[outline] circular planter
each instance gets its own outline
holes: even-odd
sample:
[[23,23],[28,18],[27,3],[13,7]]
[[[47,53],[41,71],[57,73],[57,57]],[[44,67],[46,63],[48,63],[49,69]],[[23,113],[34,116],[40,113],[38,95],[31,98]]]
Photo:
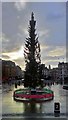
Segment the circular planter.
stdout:
[[46,88],[44,89],[40,89],[42,90],[38,89],[37,91],[37,89],[34,91],[33,91],[29,89],[19,89],[14,91],[13,96],[13,97],[15,101],[26,102],[33,102],[31,101],[40,102],[51,100],[54,98],[54,94],[52,90]]

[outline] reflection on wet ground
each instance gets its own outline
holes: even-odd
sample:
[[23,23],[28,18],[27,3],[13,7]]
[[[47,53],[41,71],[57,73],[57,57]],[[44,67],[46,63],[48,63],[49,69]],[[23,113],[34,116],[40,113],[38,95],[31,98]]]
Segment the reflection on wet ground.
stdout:
[[[45,116],[50,116],[50,117],[54,115],[54,103],[56,102],[60,102],[60,112],[62,116],[65,116],[66,114],[66,99],[68,96],[68,92],[67,94],[66,90],[62,89],[62,85],[58,85],[60,84],[56,85],[56,84],[51,86],[50,85],[50,90],[51,88],[54,92],[54,100],[50,101],[48,101],[41,103],[34,103],[36,102],[27,103],[17,102],[13,100],[13,91],[15,90],[14,85],[13,85],[9,87],[7,87],[9,89],[5,89],[7,88],[5,87],[4,87],[2,95],[3,97],[2,111],[3,115],[11,114],[15,114],[16,115],[17,113],[18,117],[20,116],[21,117],[25,116],[24,117],[27,115],[27,116],[30,115],[31,117],[31,114],[35,116],[37,115],[42,116],[42,118]],[[21,87],[23,88],[23,86],[19,86],[18,88],[22,88]]]

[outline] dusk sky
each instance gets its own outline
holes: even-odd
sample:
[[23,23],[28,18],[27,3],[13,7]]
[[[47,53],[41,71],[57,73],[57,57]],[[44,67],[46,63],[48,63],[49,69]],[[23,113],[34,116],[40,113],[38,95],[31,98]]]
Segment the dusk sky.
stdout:
[[57,66],[59,61],[62,62],[62,61],[66,61],[66,3],[62,2],[6,2],[2,3],[2,59],[6,60],[10,60],[13,61],[23,69],[24,69],[25,65],[24,58],[24,50],[25,40],[27,36],[28,38],[28,29],[29,21],[31,17],[31,12],[34,12],[35,20],[37,21],[36,24],[36,33],[37,33],[39,37],[38,41],[39,39],[41,50],[41,63],[45,64],[45,66],[49,67],[49,63],[52,67],[56,67]]

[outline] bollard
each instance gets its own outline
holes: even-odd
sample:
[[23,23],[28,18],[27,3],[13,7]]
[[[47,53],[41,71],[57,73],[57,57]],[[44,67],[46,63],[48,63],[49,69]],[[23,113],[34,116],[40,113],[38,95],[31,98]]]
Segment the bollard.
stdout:
[[20,85],[20,80],[18,83],[19,87]]
[[49,87],[49,82],[48,85]]
[[51,84],[52,86],[52,81]]
[[54,81],[53,84],[54,86]]
[[57,84],[58,86],[58,81]]
[[17,83],[15,83],[15,88],[17,88]]
[[60,115],[60,104],[61,103],[58,102],[54,103],[54,113],[55,117],[59,117]]

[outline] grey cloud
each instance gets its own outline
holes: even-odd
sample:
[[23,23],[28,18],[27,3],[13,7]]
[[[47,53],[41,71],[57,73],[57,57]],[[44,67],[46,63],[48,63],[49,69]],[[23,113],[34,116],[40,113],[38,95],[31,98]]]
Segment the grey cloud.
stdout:
[[[55,68],[53,67],[58,67],[58,62],[54,61],[44,61],[45,65],[47,66],[51,65],[51,67],[52,67]],[[54,66],[52,66],[52,65],[53,65]]]
[[[26,38],[26,36],[23,31],[20,30],[19,27],[20,26],[24,29],[27,24],[27,29],[28,27],[28,22],[27,17],[29,20],[28,15],[28,13],[25,14],[26,10],[25,13],[23,10],[23,14],[21,11],[20,13],[15,9],[14,4],[15,3],[10,2],[12,3],[3,3],[2,8],[2,12],[3,10],[2,15],[2,21],[3,19],[2,26],[2,31],[5,35],[6,36],[3,41],[2,44],[2,51],[5,52],[10,52],[18,50],[23,44],[24,46],[24,42]],[[20,16],[20,19],[17,19],[17,16]],[[7,43],[7,37],[9,41]],[[23,17],[24,15],[24,19]]]
[[22,68],[24,67],[25,69],[25,65],[24,58],[17,58],[19,59],[15,59],[14,62],[19,65],[20,65],[21,69]]
[[57,12],[49,13],[47,16],[48,21],[49,20],[53,20],[60,19],[65,16],[61,13],[59,13],[56,11]]
[[[39,30],[49,30],[49,33],[47,34],[43,34],[40,38],[39,36],[39,41],[41,45],[43,43],[46,47],[46,45],[50,47],[49,48],[41,50],[41,52],[43,60],[47,59],[52,59],[52,60],[56,58],[50,58],[50,57],[48,58],[47,55],[49,51],[54,49],[57,45],[59,46],[60,44],[60,46],[64,45],[65,41],[64,42],[65,38],[64,34],[64,28],[63,26],[65,21],[63,20],[62,22],[60,18],[61,18],[65,15],[62,14],[63,10],[62,12],[63,7],[61,10],[61,12],[54,13],[54,8],[53,8],[51,12],[51,3],[49,7],[50,9],[49,11],[48,6],[47,7],[45,3],[43,8],[42,10],[42,6],[39,2],[39,7],[37,2],[37,4],[35,3],[28,3],[26,9],[24,10],[19,11],[15,8],[14,3],[8,3],[10,2],[6,3],[3,3],[3,7],[2,8],[3,12],[2,15],[3,15],[2,17],[3,21],[2,25],[3,31],[2,31],[5,35],[6,36],[5,39],[2,44],[4,45],[2,45],[3,49],[3,52],[11,52],[19,50],[24,44],[26,38],[26,34],[22,30],[26,28],[28,31],[28,22],[30,19],[30,15],[33,9],[34,11],[36,16],[35,17],[38,23],[38,26],[36,26],[38,32],[37,32],[38,34]],[[14,61],[18,62],[16,63],[23,65],[23,61],[25,60],[21,59],[18,59]],[[57,18],[59,21],[57,25],[56,25],[55,21],[56,21]],[[52,21],[48,21],[49,18],[49,20],[54,19],[54,24]],[[44,14],[43,10],[44,8],[45,12]],[[21,25],[21,30],[20,28]],[[32,8],[31,6],[32,4]],[[54,5],[52,6],[54,7]],[[38,10],[37,8],[38,6]],[[7,40],[8,38],[8,42]],[[50,36],[47,36],[48,35]]]
[[23,40],[24,40],[26,39],[22,37],[24,36],[20,37],[19,35],[13,36],[15,37],[8,39],[10,38],[6,38],[8,37],[4,34],[4,37],[2,39],[2,52],[5,52],[3,53],[7,52],[11,52],[16,51],[20,49],[23,44],[24,46]]
[[9,59],[11,58],[7,55],[2,55],[2,58],[5,59]]
[[59,56],[56,56],[56,54],[54,57],[50,56],[45,56],[44,55],[43,60],[52,60],[52,61],[56,60],[57,61],[61,59],[61,58],[65,58],[65,55],[61,56],[63,55]]

